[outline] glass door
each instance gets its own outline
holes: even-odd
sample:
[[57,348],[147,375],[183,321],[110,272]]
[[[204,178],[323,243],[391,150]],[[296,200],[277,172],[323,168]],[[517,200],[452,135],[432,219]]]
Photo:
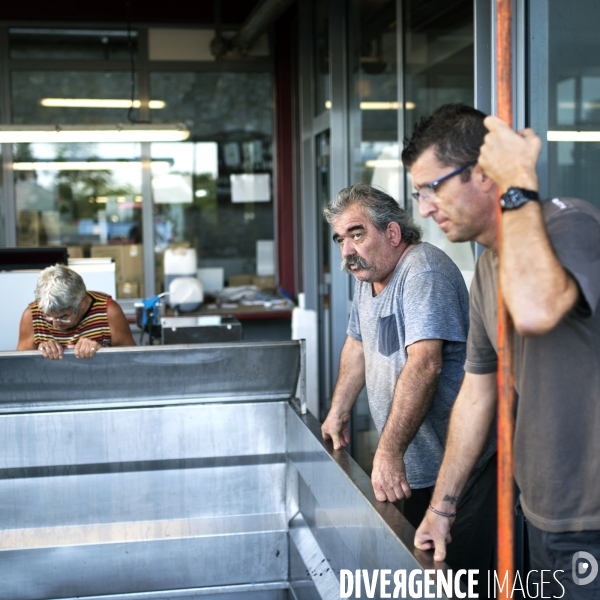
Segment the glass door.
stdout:
[[320,229],[317,236],[319,275],[318,302],[318,318],[320,335],[319,340],[320,372],[321,373],[319,390],[321,398],[330,398],[332,393],[331,370],[330,310],[331,268],[329,257],[329,249],[330,237],[329,226],[323,217],[323,211],[330,199],[330,131],[328,130],[316,136],[316,176],[317,220]]
[[[463,103],[474,106],[474,24],[473,2],[460,1],[451,5],[443,0],[434,0],[425,4],[418,0],[404,0],[404,46],[405,136],[410,137],[415,125],[422,116],[429,115],[445,103]],[[440,248],[450,256],[460,269],[468,287],[473,277],[475,264],[475,243],[451,243],[432,219],[421,219],[418,213],[418,205],[411,201],[412,181],[408,173],[406,198],[414,219],[424,230],[424,240]]]
[[600,64],[597,57],[600,46],[597,31],[597,24],[600,17],[600,4],[592,0],[583,0],[570,6],[555,0],[531,3],[529,14],[529,69],[528,112],[530,125],[542,138],[544,149],[539,169],[541,190],[544,195],[580,197],[600,208],[600,199],[597,193],[600,181]]

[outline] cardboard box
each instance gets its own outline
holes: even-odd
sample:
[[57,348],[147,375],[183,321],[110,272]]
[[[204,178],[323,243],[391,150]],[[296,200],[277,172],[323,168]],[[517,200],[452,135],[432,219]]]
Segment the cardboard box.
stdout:
[[275,289],[275,278],[272,274],[268,276],[252,276],[252,285],[256,286],[260,289]]
[[43,234],[43,238],[41,235],[41,242],[45,245],[52,246],[61,245],[60,226],[60,213],[57,211],[51,211],[45,210],[40,212],[41,224],[41,230]]
[[141,244],[132,244],[130,245],[122,245],[121,266],[121,272],[125,282],[134,282],[143,283],[143,250]]
[[17,246],[36,247],[40,245],[40,238],[41,220],[40,213],[36,211],[19,211],[17,218]]
[[117,285],[117,298],[120,299],[138,298],[142,297],[141,290],[142,285],[137,282],[127,282],[122,284]]
[[83,248],[80,246],[67,246],[67,250],[68,258],[71,259],[84,258]]
[[115,275],[117,284],[123,283],[126,281],[120,277],[120,259],[121,253],[120,246],[112,245],[104,245],[102,246],[92,246],[90,253],[91,258],[112,258],[115,263]]
[[252,275],[232,275],[228,277],[228,283],[229,287],[235,287],[249,285],[253,285],[252,280]]
[[143,283],[143,259],[142,244],[136,244],[131,245],[125,244],[113,244],[115,245],[92,246],[91,251],[91,257],[106,257],[113,258],[116,264],[115,272],[117,284],[122,284],[134,282]]

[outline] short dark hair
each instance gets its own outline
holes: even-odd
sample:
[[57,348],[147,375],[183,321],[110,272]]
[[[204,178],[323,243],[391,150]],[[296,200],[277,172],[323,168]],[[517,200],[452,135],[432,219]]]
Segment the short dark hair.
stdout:
[[[444,104],[431,115],[422,117],[417,123],[410,139],[405,139],[402,155],[403,164],[410,168],[423,152],[429,148],[433,147],[437,160],[444,166],[461,166],[478,159],[480,149],[484,142],[484,138],[488,131],[483,122],[487,115],[480,111],[464,104]],[[470,178],[470,168],[462,174],[465,181]]]
[[383,191],[363,183],[357,183],[349,187],[342,189],[333,200],[329,202],[324,211],[325,218],[331,226],[336,219],[352,205],[356,204],[362,207],[369,216],[374,226],[381,232],[385,232],[389,223],[396,222],[400,227],[402,239],[409,244],[414,244],[421,241],[422,231],[414,222],[408,212],[400,207],[396,200]]

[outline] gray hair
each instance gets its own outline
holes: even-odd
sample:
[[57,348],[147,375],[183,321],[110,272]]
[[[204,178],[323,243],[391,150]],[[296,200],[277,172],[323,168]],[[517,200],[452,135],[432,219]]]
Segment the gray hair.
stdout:
[[422,237],[422,231],[414,222],[408,212],[401,208],[395,200],[383,191],[363,183],[357,183],[352,186],[342,189],[324,210],[324,215],[329,224],[333,225],[335,220],[352,205],[359,205],[365,210],[374,226],[381,232],[385,232],[390,222],[396,222],[400,227],[402,238],[407,244],[414,244],[420,242]]
[[41,311],[46,314],[59,313],[69,310],[76,311],[80,304],[86,293],[86,287],[84,282],[80,275],[71,269],[63,265],[58,264],[42,270],[38,278],[35,293],[35,298]]

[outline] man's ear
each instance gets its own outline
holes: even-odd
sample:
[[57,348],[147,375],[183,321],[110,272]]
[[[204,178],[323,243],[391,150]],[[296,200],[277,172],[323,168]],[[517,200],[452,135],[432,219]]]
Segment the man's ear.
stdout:
[[399,224],[395,222],[390,222],[387,227],[386,234],[389,240],[392,247],[398,247],[402,240],[401,230]]
[[495,183],[485,172],[481,166],[478,164],[474,166],[472,173],[472,177],[475,178],[484,193],[489,193],[495,185]]

